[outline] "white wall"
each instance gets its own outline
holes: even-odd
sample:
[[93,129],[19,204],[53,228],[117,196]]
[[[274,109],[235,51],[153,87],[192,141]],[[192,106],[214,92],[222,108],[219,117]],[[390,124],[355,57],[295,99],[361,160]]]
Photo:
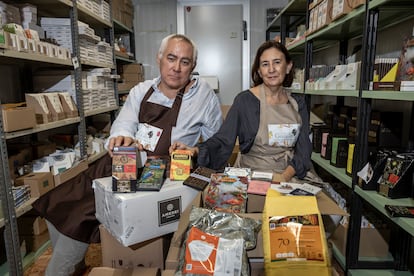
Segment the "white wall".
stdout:
[[159,75],[159,70],[156,61],[156,57],[162,38],[170,34],[177,32],[177,28],[176,1],[166,0],[134,0],[134,16],[135,46],[136,60],[144,65],[144,69],[145,79],[151,79]]
[[250,7],[250,22],[249,27],[250,39],[250,64],[252,64],[254,58],[258,47],[265,41],[266,37],[267,22],[266,14],[266,10],[270,8],[282,8],[290,1],[288,0],[251,0]]
[[[230,5],[241,4],[243,8],[243,20],[247,22],[247,26],[251,25],[249,21],[250,6],[249,8],[250,2],[249,0],[212,0],[208,1],[198,0],[177,0],[177,33],[185,33],[184,14],[184,6],[211,5]],[[243,40],[242,45],[242,89],[249,89],[249,77],[250,59],[249,60],[250,43],[249,45],[250,39],[249,32],[248,30],[247,40]]]
[[243,18],[247,23],[247,40],[243,42],[243,48],[242,53],[243,59],[242,64],[242,89],[248,89],[251,83],[250,74],[251,64],[258,46],[266,39],[266,9],[283,7],[289,0],[133,0],[135,7],[134,27],[135,31],[135,40],[137,61],[144,64],[145,74],[146,79],[152,78],[158,75],[158,68],[156,64],[155,57],[157,51],[162,37],[172,33],[185,33],[184,26],[184,11],[183,7],[187,5],[210,5],[241,4],[243,7]]

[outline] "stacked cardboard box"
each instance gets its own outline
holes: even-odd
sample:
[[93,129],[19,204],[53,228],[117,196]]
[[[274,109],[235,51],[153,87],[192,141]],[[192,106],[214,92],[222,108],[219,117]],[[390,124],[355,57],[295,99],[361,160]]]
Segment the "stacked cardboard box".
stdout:
[[3,120],[3,127],[5,132],[10,132],[24,129],[33,128],[36,124],[35,113],[34,109],[29,107],[24,106],[20,103],[18,104],[5,104],[1,105],[2,116]]
[[133,29],[133,20],[134,8],[131,0],[113,0],[112,2],[112,6],[113,18],[118,21],[120,22],[129,28]]
[[35,252],[45,244],[50,238],[45,219],[35,215],[32,213],[28,213],[23,216],[19,218],[18,223],[19,234],[21,239],[25,241],[26,245],[27,252]]
[[140,82],[144,81],[144,75],[143,68],[142,64],[136,63],[131,63],[133,64],[128,64],[121,66],[118,67],[118,73],[120,74],[121,78],[120,82],[118,82],[118,91],[127,91],[131,89],[133,87]]

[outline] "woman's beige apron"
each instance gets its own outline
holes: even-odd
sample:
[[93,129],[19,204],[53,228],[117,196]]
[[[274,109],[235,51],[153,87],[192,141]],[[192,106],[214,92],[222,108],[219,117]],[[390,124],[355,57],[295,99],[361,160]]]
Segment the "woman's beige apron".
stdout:
[[292,157],[294,153],[294,145],[296,140],[287,146],[277,146],[269,144],[269,137],[271,136],[269,132],[269,125],[285,125],[289,124],[293,125],[297,124],[300,126],[302,122],[298,109],[297,103],[288,92],[288,104],[283,104],[271,105],[267,104],[266,97],[263,85],[261,85],[259,94],[260,106],[260,122],[258,131],[253,145],[249,152],[245,154],[241,154],[236,162],[236,166],[241,167],[246,167],[255,170],[280,173],[288,166],[288,162]]

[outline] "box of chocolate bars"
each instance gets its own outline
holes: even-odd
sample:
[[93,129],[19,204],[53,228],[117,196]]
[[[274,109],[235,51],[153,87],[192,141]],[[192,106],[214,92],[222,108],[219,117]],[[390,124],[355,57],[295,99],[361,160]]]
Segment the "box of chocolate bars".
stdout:
[[137,158],[139,158],[137,147],[133,146],[129,146],[125,147],[121,146],[119,147],[114,147],[113,151],[112,164],[112,190],[115,192],[129,193],[130,192],[136,192],[137,176]]

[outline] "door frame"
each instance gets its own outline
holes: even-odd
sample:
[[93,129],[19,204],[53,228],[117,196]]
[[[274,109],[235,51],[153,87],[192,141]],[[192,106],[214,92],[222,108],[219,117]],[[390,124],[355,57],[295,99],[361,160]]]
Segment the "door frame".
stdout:
[[199,0],[177,0],[177,33],[186,34],[185,25],[185,15],[184,10],[185,6],[196,6],[219,5],[242,5],[242,15],[243,19],[247,24],[247,40],[242,40],[242,90],[250,89],[250,33],[249,29],[250,23],[250,0],[211,0],[207,1]]

